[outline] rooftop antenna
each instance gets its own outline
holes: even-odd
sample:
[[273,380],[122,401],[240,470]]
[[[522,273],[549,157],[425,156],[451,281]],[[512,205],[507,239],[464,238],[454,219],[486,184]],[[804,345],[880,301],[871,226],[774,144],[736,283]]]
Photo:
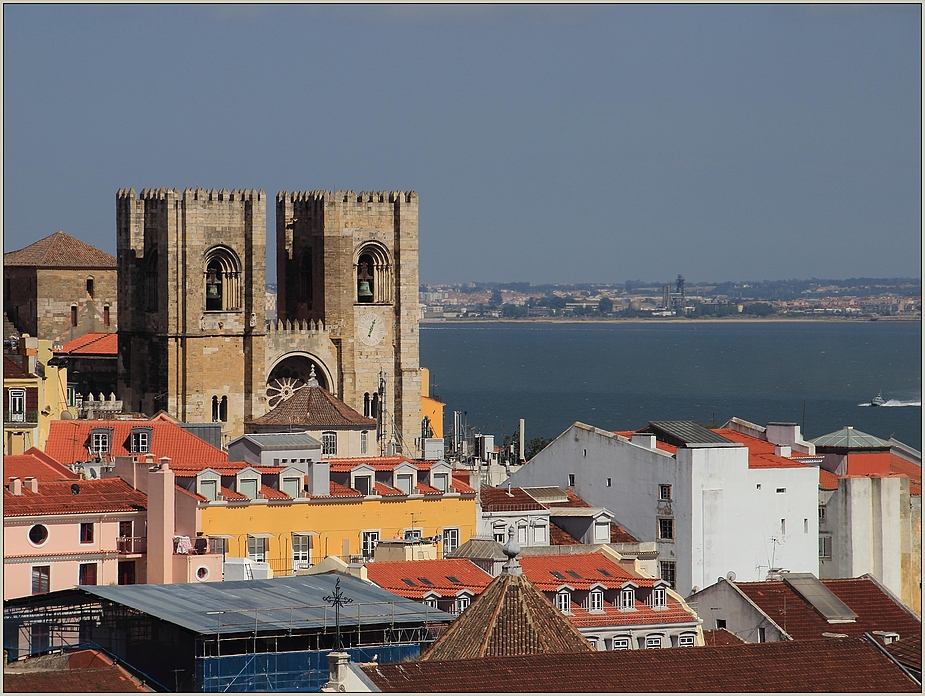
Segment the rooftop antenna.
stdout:
[[324,601],[330,603],[335,609],[335,644],[333,649],[336,653],[342,651],[342,646],[340,626],[340,611],[341,607],[354,601],[353,598],[345,597],[340,589],[340,578],[337,578],[333,594],[323,597]]

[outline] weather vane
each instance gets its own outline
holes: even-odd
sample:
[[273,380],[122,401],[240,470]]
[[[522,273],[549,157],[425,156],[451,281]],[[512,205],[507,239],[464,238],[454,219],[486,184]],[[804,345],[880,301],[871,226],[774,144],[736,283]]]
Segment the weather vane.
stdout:
[[345,605],[353,602],[353,599],[343,595],[340,589],[340,577],[335,582],[335,588],[333,594],[323,597],[324,601],[329,603],[335,607],[335,626],[336,630],[335,639],[334,651],[342,651],[340,624],[340,609]]

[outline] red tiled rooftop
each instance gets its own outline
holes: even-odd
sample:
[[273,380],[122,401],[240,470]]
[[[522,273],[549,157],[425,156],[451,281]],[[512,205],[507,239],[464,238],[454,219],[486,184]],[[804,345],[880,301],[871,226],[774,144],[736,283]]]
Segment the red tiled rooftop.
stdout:
[[67,464],[88,460],[91,455],[88,451],[91,429],[98,427],[113,428],[110,456],[124,456],[132,454],[126,446],[130,444],[130,433],[133,427],[152,428],[150,451],[156,461],[161,457],[170,457],[170,468],[193,468],[202,469],[210,466],[228,464],[226,453],[174,424],[163,420],[60,420],[51,422],[45,452],[57,461]]
[[[133,489],[122,479],[97,479],[99,480],[63,481],[43,481],[38,484],[38,495],[25,489],[22,495],[17,496],[4,489],[4,517],[14,517],[36,515],[100,513],[105,512],[129,512],[146,509],[147,502],[145,494]],[[73,485],[80,486],[77,494],[72,493]]]
[[329,458],[330,471],[339,473],[348,472],[360,466],[368,466],[377,471],[391,471],[401,464],[409,463],[419,471],[428,471],[436,460],[416,460],[402,456],[384,456],[378,457]]
[[386,485],[379,482],[376,482],[373,487],[373,494],[381,496],[405,496],[404,492],[398,489]]
[[669,599],[667,607],[662,609],[654,609],[642,602],[636,601],[635,606],[635,611],[622,610],[605,602],[602,612],[592,612],[573,604],[568,619],[578,627],[611,626],[628,626],[661,624],[694,624],[698,621],[692,614],[684,610],[682,606]]
[[33,477],[40,481],[54,481],[68,479],[80,479],[78,475],[33,446],[22,455],[8,455],[3,458],[3,472],[7,481],[14,476],[23,479],[27,477]]
[[223,496],[225,500],[232,501],[245,501],[250,499],[246,496],[242,494],[225,487],[220,487],[220,492],[221,496]]
[[902,638],[921,634],[921,621],[908,609],[896,602],[868,576],[858,578],[821,580],[822,584],[859,616],[855,622],[830,624],[798,594],[782,581],[748,582],[734,583],[744,594],[797,641],[821,639],[824,632],[842,633],[854,637],[861,637],[865,632],[880,631],[896,632]]
[[22,249],[4,253],[4,266],[21,266],[45,268],[77,268],[116,269],[117,261],[115,257],[61,231],[60,230]]
[[556,546],[571,545],[579,545],[581,542],[577,540],[553,522],[549,522],[549,529],[550,545]]
[[281,491],[277,490],[265,485],[261,485],[260,489],[260,493],[264,499],[271,500],[292,500],[291,496]]
[[[351,498],[363,498],[364,496],[361,492],[342,485],[333,481],[330,481],[329,496],[310,496],[313,497],[328,497]],[[307,476],[306,478],[306,483],[309,483]]]
[[[403,597],[421,600],[428,592],[434,592],[443,597],[453,597],[461,590],[469,590],[474,595],[479,595],[492,581],[492,577],[468,559],[441,559],[435,560],[401,561],[377,561],[366,564],[368,579],[383,588]],[[456,578],[459,582],[453,582],[450,577]]]
[[20,364],[7,355],[3,355],[3,363],[4,379],[22,379],[35,376],[25,372]]
[[546,508],[518,487],[482,487],[479,492],[483,511],[488,512],[517,511],[542,510]]
[[898,661],[904,665],[921,673],[922,657],[922,639],[921,635],[914,635],[894,642],[886,646],[886,650]]
[[249,422],[254,425],[297,425],[307,427],[343,427],[357,429],[375,429],[377,421],[362,415],[319,386],[306,386],[301,387],[289,398],[279,403],[267,413]]
[[61,348],[55,351],[56,354],[79,355],[105,355],[114,357],[118,355],[118,337],[116,333],[89,333],[65,343]]
[[[544,592],[552,592],[565,583],[575,589],[587,590],[594,584],[601,584],[608,588],[618,588],[629,580],[641,587],[651,587],[657,579],[639,577],[629,572],[602,553],[590,553],[586,554],[574,554],[523,556],[519,558],[524,573],[537,588]],[[552,572],[559,572],[564,578],[557,578]],[[576,578],[568,572],[573,572],[580,577]]]
[[474,494],[476,491],[468,485],[468,472],[465,472],[458,474],[455,471],[452,476],[452,486],[456,493],[470,494]]
[[739,645],[746,643],[744,640],[730,631],[724,628],[703,630],[704,642],[706,646],[716,646]]

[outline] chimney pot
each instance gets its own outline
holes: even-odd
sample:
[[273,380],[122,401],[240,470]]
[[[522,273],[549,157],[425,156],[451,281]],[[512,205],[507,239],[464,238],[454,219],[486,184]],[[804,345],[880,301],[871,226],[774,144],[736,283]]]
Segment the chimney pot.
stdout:
[[17,477],[10,477],[9,482],[9,490],[11,494],[19,496],[22,495],[22,484],[21,480]]
[[36,478],[32,477],[26,477],[24,480],[25,487],[33,493],[38,493],[38,482]]
[[170,466],[169,467],[170,458],[165,456],[159,459],[160,465],[161,470],[164,471],[169,470]]

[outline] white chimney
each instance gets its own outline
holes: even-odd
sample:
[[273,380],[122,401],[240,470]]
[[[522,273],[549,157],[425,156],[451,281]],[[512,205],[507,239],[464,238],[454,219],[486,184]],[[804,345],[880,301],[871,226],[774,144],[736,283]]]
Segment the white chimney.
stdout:
[[8,489],[12,495],[21,496],[22,494],[22,481],[17,477],[10,477]]
[[24,480],[24,484],[25,488],[36,494],[38,493],[38,482],[36,478],[32,477],[26,477]]
[[656,449],[656,435],[651,433],[634,433],[631,437],[631,443],[650,449]]

